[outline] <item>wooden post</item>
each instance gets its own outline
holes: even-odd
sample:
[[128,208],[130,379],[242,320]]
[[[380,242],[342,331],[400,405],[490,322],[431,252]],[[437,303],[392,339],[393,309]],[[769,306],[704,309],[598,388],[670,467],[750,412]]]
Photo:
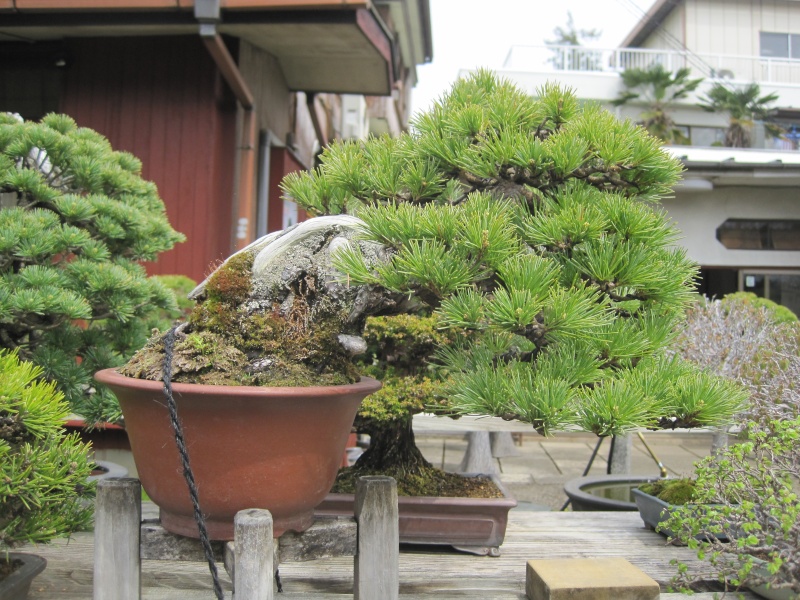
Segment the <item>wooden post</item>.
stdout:
[[235,597],[239,600],[274,600],[274,562],[273,521],[270,511],[263,509],[247,509],[238,512],[234,519],[235,557],[234,580]]
[[395,480],[391,477],[379,476],[366,476],[359,479],[356,484],[355,507],[355,515],[358,525],[358,546],[355,560],[354,583],[354,600],[397,600],[399,595],[399,527],[397,489]]
[[138,479],[127,478],[99,480],[95,505],[94,561],[93,600],[139,600],[141,595],[140,525],[141,519],[141,486]]

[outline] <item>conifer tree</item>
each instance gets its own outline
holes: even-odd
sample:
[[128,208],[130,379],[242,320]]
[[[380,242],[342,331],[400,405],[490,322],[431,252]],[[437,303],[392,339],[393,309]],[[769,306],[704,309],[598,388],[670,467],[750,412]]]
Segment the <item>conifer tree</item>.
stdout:
[[334,262],[348,283],[415,298],[422,310],[432,309],[440,325],[469,332],[438,352],[449,373],[448,396],[456,413],[492,415],[529,422],[540,432],[576,427],[602,435],[613,435],[637,427],[694,427],[727,421],[745,399],[739,388],[666,355],[663,348],[672,340],[693,292],[697,268],[675,244],[679,234],[656,203],[677,182],[682,165],[662,150],[660,141],[629,121],[621,121],[595,105],[581,105],[572,93],[549,83],[531,97],[486,70],[458,83],[427,113],[415,118],[412,132],[393,140],[387,137],[336,143],[325,150],[318,170],[291,175],[283,182],[287,195],[313,214],[355,213],[363,222],[363,239],[383,245],[384,256],[367,258],[354,243],[335,252]]
[[47,380],[54,382],[70,403],[72,410],[90,421],[118,419],[119,411],[115,398],[106,389],[96,388],[91,376],[99,369],[119,365],[144,343],[149,333],[141,317],[155,309],[175,309],[175,297],[156,278],[148,278],[139,261],[153,260],[185,238],[170,227],[155,185],[140,178],[141,162],[129,153],[113,151],[106,139],[88,128],[79,128],[68,116],[49,114],[40,123],[24,122],[11,114],[0,114],[0,348],[16,350],[20,358],[38,365]]

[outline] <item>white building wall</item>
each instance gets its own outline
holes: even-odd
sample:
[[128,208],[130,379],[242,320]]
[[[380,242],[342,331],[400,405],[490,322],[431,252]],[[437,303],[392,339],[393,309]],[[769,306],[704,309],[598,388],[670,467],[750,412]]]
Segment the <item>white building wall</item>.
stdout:
[[760,188],[742,187],[719,187],[709,192],[678,192],[675,197],[663,201],[663,206],[682,233],[681,245],[687,249],[689,257],[705,267],[719,267],[742,268],[752,267],[769,268],[800,268],[800,251],[752,250],[728,250],[716,238],[716,230],[725,220],[735,218],[761,220],[781,219],[786,220],[800,220],[800,196],[796,188]]
[[685,26],[686,16],[686,4],[680,4],[674,8],[653,35],[649,36],[642,45],[643,48],[665,50],[673,50],[682,49],[682,44],[687,46]]

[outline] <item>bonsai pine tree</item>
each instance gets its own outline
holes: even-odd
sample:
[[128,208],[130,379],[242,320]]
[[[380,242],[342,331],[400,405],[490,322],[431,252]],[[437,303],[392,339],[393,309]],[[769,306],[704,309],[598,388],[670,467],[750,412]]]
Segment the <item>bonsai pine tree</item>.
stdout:
[[79,440],[76,434],[66,434],[62,424],[69,413],[69,407],[53,383],[41,380],[42,369],[19,359],[15,354],[0,350],[0,564],[4,558],[3,550],[23,542],[42,542],[91,526],[93,486],[86,481],[93,467],[88,459],[91,448]]
[[147,277],[139,261],[155,260],[159,254],[185,238],[170,227],[155,185],[140,178],[141,162],[128,153],[113,151],[107,140],[92,130],[80,128],[68,116],[49,114],[40,123],[24,122],[12,115],[0,113],[0,347],[17,351],[20,358],[38,364],[47,380],[54,382],[70,403],[73,412],[83,415],[89,422],[118,419],[119,409],[111,393],[94,385],[91,375],[101,368],[119,365],[143,344],[149,334],[141,317],[155,309],[175,309],[175,298],[159,280]]
[[[572,93],[550,84],[533,97],[483,71],[457,83],[429,112],[416,118],[413,131],[396,139],[385,137],[333,144],[322,153],[320,168],[284,179],[285,193],[318,217],[260,239],[227,260],[191,294],[198,302],[187,322],[174,332],[173,380],[240,385],[324,385],[354,381],[352,356],[368,349],[363,337],[367,317],[412,312],[434,315],[438,327],[458,334],[442,342],[436,356],[446,375],[438,386],[452,413],[492,415],[528,422],[542,434],[571,427],[611,436],[638,427],[695,427],[725,422],[741,407],[745,394],[732,384],[670,356],[665,351],[693,295],[697,267],[675,243],[679,234],[656,204],[678,179],[681,167],[646,130],[592,105],[580,105]],[[158,380],[163,375],[164,339],[158,336],[122,370],[125,375]]]
[[[396,139],[376,138],[363,142],[341,142],[327,148],[316,171],[290,175],[284,182],[285,192],[313,214],[353,212],[362,220],[360,239],[379,245],[384,251],[366,256],[358,244],[341,244],[332,254],[342,282],[398,298],[413,298],[424,310],[432,310],[440,326],[470,332],[440,349],[439,358],[449,374],[446,394],[455,413],[492,415],[525,421],[542,433],[574,427],[608,436],[637,427],[695,427],[725,421],[741,406],[745,395],[734,386],[664,353],[693,294],[696,267],[675,244],[678,233],[656,204],[678,179],[682,167],[645,130],[592,105],[581,106],[572,93],[548,84],[533,98],[485,70],[457,83],[429,112],[416,118],[413,132]],[[378,305],[374,312],[414,309],[408,302]]]

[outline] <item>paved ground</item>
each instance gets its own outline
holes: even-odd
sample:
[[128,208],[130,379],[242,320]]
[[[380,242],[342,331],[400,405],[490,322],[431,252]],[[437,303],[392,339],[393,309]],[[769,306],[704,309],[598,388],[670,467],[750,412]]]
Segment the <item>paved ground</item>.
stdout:
[[[568,499],[563,491],[563,484],[572,478],[581,478],[599,438],[591,434],[575,433],[558,433],[548,439],[531,431],[522,433],[518,424],[508,430],[516,432],[517,442],[514,447],[518,455],[495,459],[500,479],[520,503],[520,508],[547,510],[559,510]],[[643,433],[645,440],[672,477],[693,472],[693,463],[710,452],[712,435],[707,431],[660,431]],[[467,442],[463,431],[445,430],[429,423],[418,429],[416,421],[417,443],[430,462],[449,471],[457,471],[467,447]],[[633,435],[632,474],[659,476],[659,468],[638,437]],[[610,441],[604,440],[588,475],[606,474]]]

